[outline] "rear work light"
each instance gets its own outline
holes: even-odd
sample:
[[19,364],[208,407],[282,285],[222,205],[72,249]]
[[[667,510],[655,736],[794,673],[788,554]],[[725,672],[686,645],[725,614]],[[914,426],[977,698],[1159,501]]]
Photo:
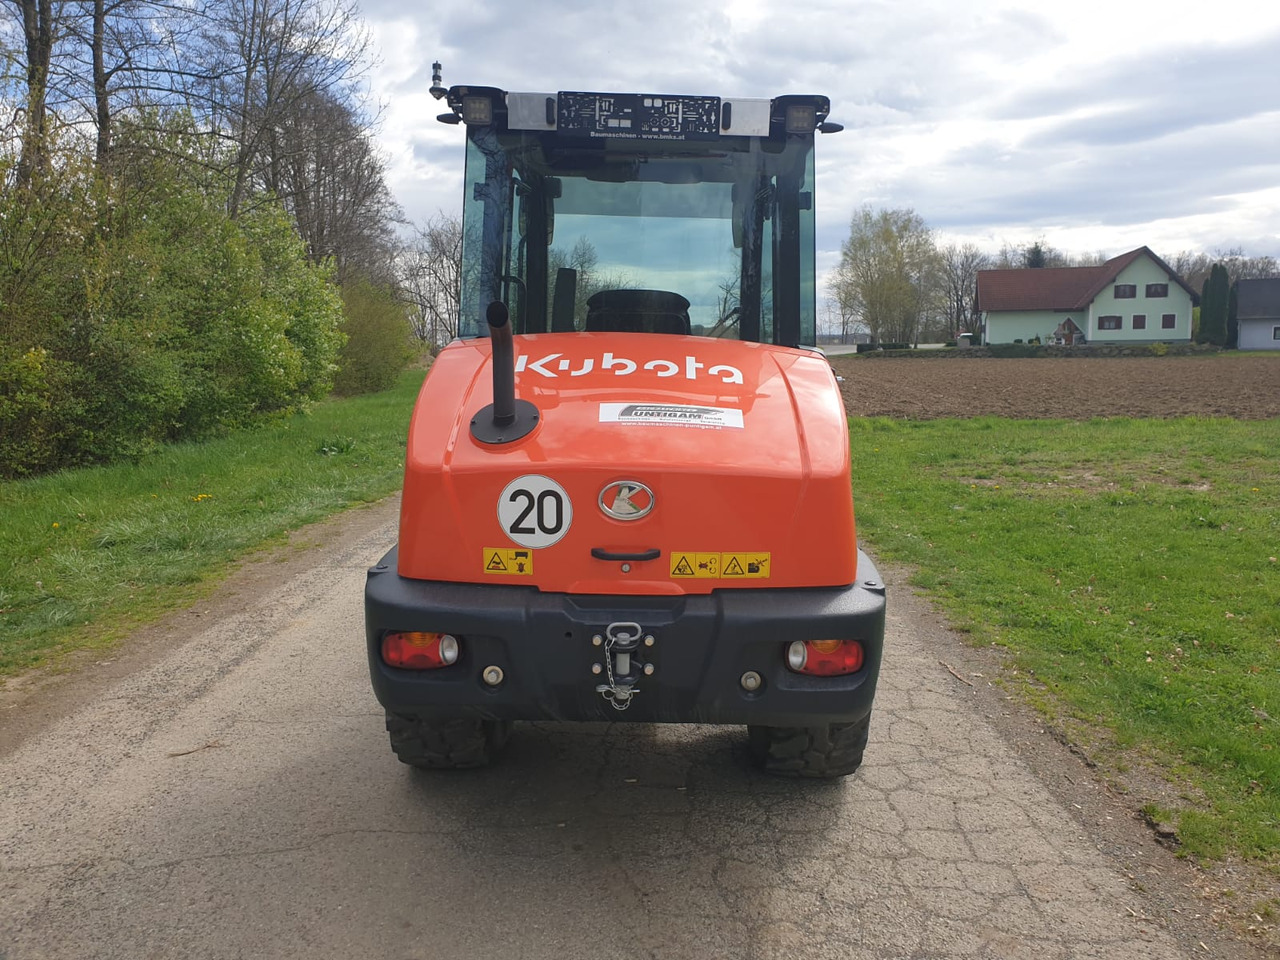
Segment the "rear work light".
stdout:
[[390,666],[406,669],[419,670],[437,669],[454,664],[460,656],[460,644],[458,639],[452,635],[429,632],[389,632],[383,636],[381,648],[383,660]]
[[799,134],[810,133],[817,127],[817,108],[811,104],[792,104],[787,106],[785,116],[785,129],[788,134]]
[[487,126],[493,122],[493,101],[487,96],[464,96],[462,102],[462,120],[469,125]]
[[798,673],[816,676],[841,676],[855,673],[862,668],[865,659],[863,647],[857,640],[827,640],[795,641],[789,644],[787,650],[787,664],[790,669]]

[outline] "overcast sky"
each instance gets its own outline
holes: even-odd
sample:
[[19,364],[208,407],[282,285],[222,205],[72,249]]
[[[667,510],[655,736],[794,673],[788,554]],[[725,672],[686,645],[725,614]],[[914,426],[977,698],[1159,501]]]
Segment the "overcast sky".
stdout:
[[518,91],[594,90],[749,97],[825,93],[844,132],[817,139],[819,273],[832,268],[856,207],[912,207],[946,240],[970,240],[994,252],[1005,241],[1023,245],[1039,238],[1067,252],[1117,254],[1144,244],[1166,257],[1185,249],[1245,248],[1246,253],[1280,255],[1280,4],[1258,0],[1184,3],[1076,0],[1067,3],[778,0],[590,0],[477,0],[406,7],[402,0],[361,0],[381,58],[372,75],[372,94],[385,108],[379,137],[387,158],[389,186],[411,219],[421,222],[437,211],[460,212],[464,129],[434,121],[444,106],[428,96],[433,59],[443,61],[445,85],[471,83]]

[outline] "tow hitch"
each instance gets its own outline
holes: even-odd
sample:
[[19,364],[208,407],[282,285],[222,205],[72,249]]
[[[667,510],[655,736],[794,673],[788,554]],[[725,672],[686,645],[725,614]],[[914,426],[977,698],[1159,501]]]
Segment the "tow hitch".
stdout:
[[597,634],[592,638],[593,646],[602,647],[604,663],[596,662],[591,669],[595,675],[605,674],[607,682],[596,685],[596,691],[618,711],[626,710],[638,692],[637,684],[641,676],[651,676],[655,671],[654,663],[642,661],[639,655],[643,648],[653,648],[656,637],[647,633],[637,622],[614,622],[606,627],[603,635]]

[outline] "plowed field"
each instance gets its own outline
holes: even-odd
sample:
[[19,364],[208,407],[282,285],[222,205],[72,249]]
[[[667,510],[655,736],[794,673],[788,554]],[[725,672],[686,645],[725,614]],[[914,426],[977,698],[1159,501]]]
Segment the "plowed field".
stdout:
[[1164,418],[1196,415],[1250,419],[1280,418],[1280,354],[1274,356],[1234,355],[1148,357],[1003,359],[991,358],[880,358],[833,356],[830,365],[838,376],[849,415],[930,419],[987,415],[1026,419],[1115,417]]

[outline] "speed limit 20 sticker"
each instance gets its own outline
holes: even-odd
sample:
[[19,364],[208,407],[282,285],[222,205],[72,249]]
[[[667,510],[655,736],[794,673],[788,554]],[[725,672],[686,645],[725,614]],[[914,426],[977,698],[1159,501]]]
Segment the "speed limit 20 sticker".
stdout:
[[524,475],[513,480],[503,490],[497,503],[497,516],[504,532],[515,544],[532,549],[546,548],[556,543],[568,532],[572,519],[572,506],[567,492],[556,481],[541,475]]

